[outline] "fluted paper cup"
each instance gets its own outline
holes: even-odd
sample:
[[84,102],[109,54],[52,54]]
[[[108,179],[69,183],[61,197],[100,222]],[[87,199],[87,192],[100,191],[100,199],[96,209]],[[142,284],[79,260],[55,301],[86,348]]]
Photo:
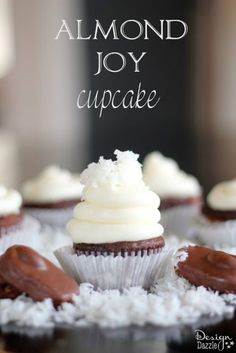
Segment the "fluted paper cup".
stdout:
[[177,235],[180,237],[187,237],[194,221],[199,211],[199,205],[188,205],[184,206],[180,206],[172,207],[168,209],[161,211],[161,223],[164,228],[165,235]]
[[148,289],[164,274],[166,266],[173,254],[173,250],[146,251],[142,252],[120,255],[109,254],[95,255],[91,253],[90,255],[77,255],[72,247],[64,247],[55,251],[56,256],[63,269],[79,283],[86,282],[91,283],[95,288],[106,289],[122,289],[137,286],[141,286],[146,289]]
[[10,246],[18,244],[19,245],[25,245],[33,248],[36,249],[39,247],[40,239],[40,226],[39,222],[35,219],[27,215],[25,215],[21,224],[16,226],[15,228],[13,227],[4,234],[1,235],[0,240],[0,254],[4,253]]
[[192,237],[201,243],[201,244],[206,245],[213,247],[217,246],[222,248],[227,247],[236,247],[236,220],[232,220],[223,222],[211,222],[207,220],[204,216],[200,216],[196,218],[194,226],[192,226],[191,233]]

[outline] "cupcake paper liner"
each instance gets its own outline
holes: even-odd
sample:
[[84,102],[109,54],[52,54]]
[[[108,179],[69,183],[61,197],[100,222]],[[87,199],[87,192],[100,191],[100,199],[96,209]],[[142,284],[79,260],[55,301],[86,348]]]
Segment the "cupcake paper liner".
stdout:
[[18,231],[22,228],[23,220],[22,221],[18,223],[15,225],[14,225],[7,227],[1,227],[0,230],[0,238],[7,235]]
[[204,216],[200,216],[195,219],[195,224],[192,228],[190,233],[192,238],[200,242],[201,244],[206,245],[213,247],[217,246],[218,247],[236,247],[236,222],[235,220],[223,222],[211,222],[207,220]]
[[0,254],[4,253],[9,247],[16,244],[21,245],[25,245],[33,248],[36,249],[39,247],[40,237],[39,233],[40,229],[40,225],[38,221],[31,217],[27,215],[25,215],[23,220],[22,223],[15,227],[10,227],[10,229],[6,230],[5,234],[2,234],[0,238]]
[[164,234],[167,235],[177,235],[180,237],[184,237],[188,236],[190,230],[197,215],[199,211],[199,205],[185,205],[187,206],[182,206],[172,207],[172,208],[161,211],[161,223],[164,228]]
[[119,290],[135,286],[141,286],[146,289],[148,289],[164,274],[166,266],[173,254],[173,250],[166,250],[139,252],[136,254],[132,252],[130,256],[126,252],[124,256],[111,254],[96,255],[77,255],[72,247],[64,247],[55,251],[55,254],[59,262],[66,273],[75,279],[78,283],[87,282],[92,284],[95,288],[106,289],[119,289]]
[[26,213],[35,218],[43,225],[49,225],[55,227],[61,228],[65,228],[66,225],[68,221],[72,218],[73,214],[73,207],[69,207],[65,208],[56,209],[36,208],[28,207],[24,209]]

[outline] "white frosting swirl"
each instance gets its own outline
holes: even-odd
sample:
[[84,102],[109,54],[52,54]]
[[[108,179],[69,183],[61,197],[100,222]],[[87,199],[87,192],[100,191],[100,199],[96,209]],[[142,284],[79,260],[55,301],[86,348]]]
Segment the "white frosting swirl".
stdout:
[[22,198],[19,192],[15,190],[11,189],[8,189],[2,185],[0,185],[0,217],[9,216],[7,215],[15,214],[19,214],[22,203]]
[[46,203],[63,201],[76,199],[81,197],[83,186],[78,175],[72,175],[68,170],[61,169],[57,166],[50,166],[45,169],[42,172],[39,176],[34,179],[27,181],[23,184],[22,192],[23,196],[25,202],[38,204],[42,204]]
[[213,209],[225,211],[236,210],[236,179],[232,179],[234,180],[226,181],[222,182],[216,185],[210,192],[207,197],[207,204]]
[[83,201],[77,205],[74,211],[74,217],[68,224],[68,230],[72,238],[75,243],[108,243],[123,241],[135,241],[149,239],[159,236],[163,233],[163,227],[158,223],[160,220],[160,213],[158,210],[160,203],[160,198],[143,183],[141,165],[137,162],[138,156],[129,151],[124,152],[116,151],[117,161],[105,160],[102,156],[97,163],[91,163],[88,167],[81,175],[81,179],[85,186],[83,192]]
[[181,170],[176,162],[172,159],[164,157],[161,153],[157,152],[153,152],[148,154],[144,160],[143,172],[144,178],[144,182],[155,192],[159,195],[161,199],[171,197],[184,198],[200,196],[202,192],[199,184],[196,178],[192,176],[187,174]]

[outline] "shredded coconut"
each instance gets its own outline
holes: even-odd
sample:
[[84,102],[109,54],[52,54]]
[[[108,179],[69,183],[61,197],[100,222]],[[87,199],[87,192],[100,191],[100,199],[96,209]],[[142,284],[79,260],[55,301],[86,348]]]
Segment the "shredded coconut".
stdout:
[[87,168],[82,172],[81,177],[81,181],[86,187],[90,186],[107,185],[116,186],[133,185],[137,183],[142,183],[143,186],[145,186],[142,175],[141,164],[137,161],[139,156],[138,154],[135,154],[131,151],[126,151],[122,152],[117,150],[113,153],[116,155],[117,159],[114,161],[110,159],[105,159],[102,157],[100,157],[98,162],[89,164]]
[[61,324],[66,324],[78,326],[85,326],[96,324],[102,327],[118,327],[131,325],[133,324],[141,326],[147,324],[151,324],[165,326],[185,323],[193,323],[203,316],[213,317],[216,316],[233,315],[234,309],[234,305],[236,305],[236,295],[231,294],[225,295],[220,295],[203,287],[194,287],[187,281],[177,275],[174,270],[174,266],[177,257],[179,262],[179,252],[175,257],[168,265],[165,276],[148,292],[139,287],[135,287],[121,291],[115,290],[95,291],[92,285],[85,283],[81,284],[80,289],[81,291],[79,296],[74,296],[73,303],[64,303],[56,310],[53,306],[52,301],[48,299],[40,303],[35,303],[33,300],[22,295],[15,300],[5,299],[0,300],[0,325],[13,323],[19,326],[30,326],[37,327],[44,326],[49,327]]

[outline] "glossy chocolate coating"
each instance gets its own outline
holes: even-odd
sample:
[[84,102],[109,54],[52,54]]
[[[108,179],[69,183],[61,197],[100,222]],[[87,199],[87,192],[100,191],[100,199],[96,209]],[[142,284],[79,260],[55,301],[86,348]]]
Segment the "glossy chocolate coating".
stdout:
[[173,207],[191,205],[200,205],[202,202],[202,197],[200,196],[196,196],[198,197],[179,198],[170,197],[161,199],[160,208],[160,210],[163,210],[168,209]]
[[64,302],[71,302],[73,294],[79,294],[79,287],[77,283],[60,269],[45,258],[29,247],[18,245],[14,245],[7,250],[0,258],[0,275],[5,281],[7,283],[17,288],[21,292],[28,294],[31,298],[37,301],[41,301],[47,298],[51,298],[56,306]]
[[128,253],[141,251],[148,250],[157,250],[162,248],[165,244],[164,238],[161,236],[160,236],[153,238],[144,240],[136,241],[126,241],[110,243],[106,243],[90,244],[82,243],[74,244],[74,248],[79,255],[85,252],[89,252],[88,253],[92,252],[97,253],[97,252],[116,253],[114,254],[120,253],[122,254],[126,252]]
[[176,270],[178,274],[186,279],[192,284],[196,286],[203,286],[207,288],[210,288],[221,293],[236,293],[236,256],[220,251],[216,251],[206,247],[198,246],[190,246],[184,249],[188,253],[188,257],[183,261],[178,263]]
[[0,276],[0,298],[3,299],[7,298],[8,299],[14,299],[19,296],[19,295],[23,293],[23,292],[19,290],[15,287],[6,282],[3,277]]
[[236,220],[236,210],[225,211],[217,210],[211,208],[206,204],[204,204],[202,208],[202,214],[206,217],[212,222],[224,222],[228,220]]

